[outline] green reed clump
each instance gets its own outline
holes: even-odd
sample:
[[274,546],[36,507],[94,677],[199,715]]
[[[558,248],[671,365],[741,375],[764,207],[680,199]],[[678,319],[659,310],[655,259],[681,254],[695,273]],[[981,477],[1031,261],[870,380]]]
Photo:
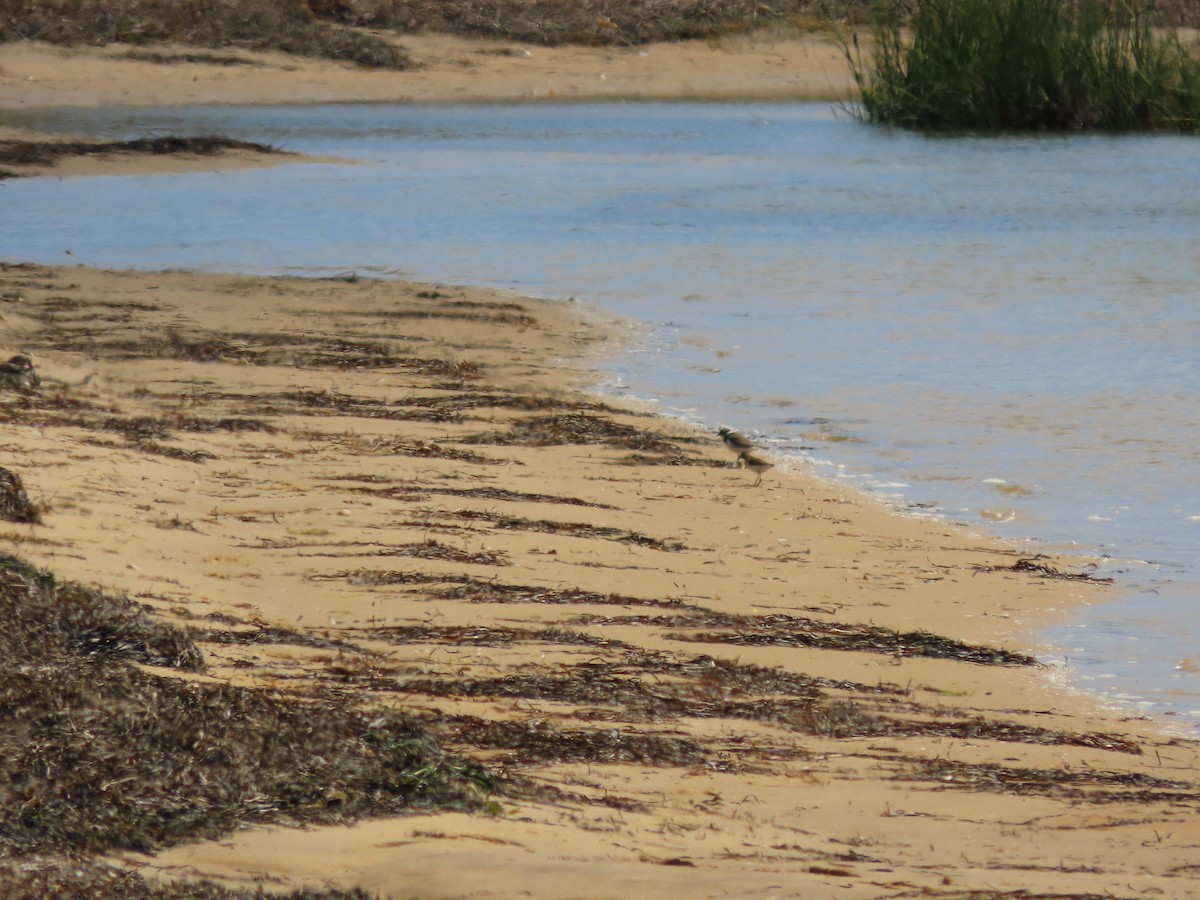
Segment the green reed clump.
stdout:
[[1200,60],[1175,31],[1154,29],[1148,17],[1119,2],[1054,0],[924,0],[906,28],[895,5],[881,7],[871,31],[872,42],[864,49],[855,36],[843,45],[863,98],[859,114],[863,120],[920,129],[957,129],[999,131],[1103,130],[1200,132]]

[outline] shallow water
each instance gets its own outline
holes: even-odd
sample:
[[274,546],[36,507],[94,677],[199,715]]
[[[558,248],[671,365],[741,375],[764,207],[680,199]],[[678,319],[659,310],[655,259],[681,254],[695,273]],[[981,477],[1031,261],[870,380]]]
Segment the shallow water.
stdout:
[[824,104],[591,104],[519,106],[343,106],[45,114],[30,124],[111,136],[216,132],[359,161],[217,175],[11,181],[0,187],[0,258],[110,266],[306,273],[342,272],[494,285],[554,297],[574,296],[651,324],[643,347],[613,364],[611,389],[660,399],[664,409],[710,425],[721,421],[754,432],[823,473],[1009,538],[1109,557],[1102,569],[1127,584],[1128,596],[1048,635],[1078,682],[1126,703],[1200,723],[1200,362],[1200,142],[1180,137],[929,138],[857,124]]

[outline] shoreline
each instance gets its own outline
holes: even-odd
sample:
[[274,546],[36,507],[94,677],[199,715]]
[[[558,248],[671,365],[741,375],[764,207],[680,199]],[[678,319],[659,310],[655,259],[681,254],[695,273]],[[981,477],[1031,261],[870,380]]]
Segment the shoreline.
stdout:
[[[495,776],[486,811],[387,815],[301,828],[286,813],[146,854],[115,846],[102,856],[154,883],[202,877],[239,890],[356,887],[385,896],[788,896],[992,898],[1038,895],[1200,897],[1200,870],[1188,861],[1200,837],[1200,743],[1062,682],[1062,671],[1030,665],[1037,630],[1111,593],[1060,556],[1030,560],[1010,543],[943,520],[900,515],[881,499],[807,471],[768,471],[760,488],[708,431],[593,390],[596,369],[631,325],[581,305],[478,288],[381,280],[130,271],[0,263],[2,355],[28,354],[42,384],[0,389],[8,462],[43,515],[41,525],[0,524],[9,551],[65,580],[128,597],[153,621],[189,637],[205,660],[202,674],[137,662],[136,671],[165,685],[203,681],[302,707],[326,699],[414,716],[449,753],[479,762]],[[497,102],[598,99],[582,92],[620,60],[632,64],[605,91],[647,76],[643,61],[671,55],[650,88],[679,91],[735,83],[722,58],[757,90],[769,90],[780,62],[813,52],[812,78],[838,82],[816,38],[763,49],[751,39],[625,51],[574,49],[525,56],[521,47],[429,37],[422,52],[438,60],[407,86],[410,95],[462,98],[486,88]],[[84,104],[274,95],[302,83],[317,103],[358,93],[361,102],[385,102],[412,73],[370,73],[279,57],[251,67],[168,66],[109,59],[109,51],[0,47],[0,108],[31,104],[51,92]],[[146,159],[89,160],[79,174],[146,171]],[[333,811],[346,799],[331,787],[319,801]]]
[[[797,895],[966,897],[968,890],[1104,891],[1117,882],[1174,896],[1196,896],[1196,874],[1177,862],[1197,837],[1197,745],[1060,688],[1050,673],[1020,663],[1030,623],[1093,599],[1106,588],[1026,566],[1011,548],[944,524],[898,516],[870,498],[801,473],[768,472],[760,489],[711,435],[586,392],[597,356],[622,326],[571,304],[442,285],[32,267],[0,271],[4,289],[23,296],[3,309],[5,344],[30,354],[43,383],[35,394],[1,394],[10,422],[9,459],[44,510],[44,524],[3,530],[29,562],[143,603],[156,619],[200,634],[208,678],[300,699],[325,689],[419,716],[448,748],[502,772],[497,813],[439,813],[316,827],[259,826],[147,856],[116,854],[149,877],[207,877],[229,885],[358,886],[390,896],[563,895],[713,896],[785,889]],[[310,648],[333,640],[337,654]]]
[[[202,105],[274,105],[436,103],[734,102],[756,100],[849,100],[857,93],[841,50],[830,35],[817,32],[789,34],[778,31],[729,36],[722,39],[629,47],[540,47],[511,42],[427,34],[407,36],[401,42],[417,68],[401,72],[370,71],[334,62],[299,58],[280,53],[239,51],[224,54],[237,65],[206,62],[163,63],[128,58],[129,46],[65,48],[34,42],[0,44],[0,107],[10,114],[0,129],[0,139],[34,141],[71,136],[29,131],[21,114],[65,109],[175,107]],[[177,154],[157,157],[121,154],[76,156],[47,167],[6,165],[0,175],[63,177],[118,174],[226,171],[311,161],[308,157],[235,152],[203,156]],[[166,47],[164,53],[185,59],[186,48]]]

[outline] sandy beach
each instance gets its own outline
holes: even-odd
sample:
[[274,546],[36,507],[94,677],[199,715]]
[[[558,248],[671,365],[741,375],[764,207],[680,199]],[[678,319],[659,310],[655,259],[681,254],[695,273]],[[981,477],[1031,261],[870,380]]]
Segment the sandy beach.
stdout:
[[[109,854],[153,882],[203,877],[237,889],[359,888],[384,897],[714,897],[971,898],[1200,897],[1197,743],[1065,688],[1061,672],[1036,665],[1035,630],[1109,594],[1076,560],[1024,557],[1012,546],[942,523],[901,516],[871,499],[781,465],[756,480],[713,435],[588,391],[605,359],[639,328],[577,305],[448,285],[103,271],[5,261],[0,266],[0,357],[28,355],[41,383],[2,389],[7,462],[41,512],[41,524],[2,524],[6,551],[65,579],[131,598],[156,620],[191,635],[204,655],[204,674],[143,665],[155,679],[203,679],[295,700],[334,694],[365,709],[396,709],[416,717],[448,751],[488,766],[497,785],[486,810],[368,818],[351,825],[259,825],[149,853]],[[552,50],[427,37],[404,42],[422,69],[383,74],[277,57],[246,67],[130,62],[112,48],[71,51],[32,45],[0,46],[0,108],[255,102],[846,97],[851,87],[839,49],[825,37],[776,35],[650,48]],[[84,158],[38,175],[143,171],[142,157]],[[256,157],[173,160],[181,167],[275,163]]]

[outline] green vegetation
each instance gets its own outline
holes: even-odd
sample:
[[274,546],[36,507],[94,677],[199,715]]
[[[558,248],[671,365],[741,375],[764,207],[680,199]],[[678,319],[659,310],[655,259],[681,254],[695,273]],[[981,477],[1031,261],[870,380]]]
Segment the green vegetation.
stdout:
[[845,42],[846,53],[862,95],[861,117],[867,121],[921,129],[1012,131],[1112,130],[1200,132],[1200,59],[1175,31],[1155,30],[1150,19],[1120,2],[1044,0],[924,0],[907,28],[894,7],[882,8],[872,31],[873,42],[864,51],[855,37]]

